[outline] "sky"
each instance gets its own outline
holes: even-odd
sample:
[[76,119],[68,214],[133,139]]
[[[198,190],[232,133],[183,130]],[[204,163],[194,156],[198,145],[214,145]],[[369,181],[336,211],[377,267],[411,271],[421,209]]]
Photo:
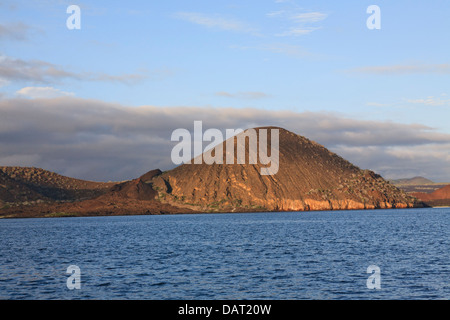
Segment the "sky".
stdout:
[[[270,125],[280,126],[314,140],[364,169],[371,169],[390,179],[423,176],[439,182],[450,182],[450,43],[448,34],[450,6],[448,0],[421,1],[409,0],[292,1],[285,0],[195,1],[76,1],[52,0],[34,1],[0,0],[0,165],[36,166],[74,177],[100,181],[132,179],[153,168],[170,169],[170,133],[177,128],[192,129],[194,120],[204,120],[204,126],[222,129]],[[80,6],[80,29],[69,29],[65,23],[71,14],[66,11],[71,4]],[[368,29],[369,5],[377,5],[381,11],[381,29]]]

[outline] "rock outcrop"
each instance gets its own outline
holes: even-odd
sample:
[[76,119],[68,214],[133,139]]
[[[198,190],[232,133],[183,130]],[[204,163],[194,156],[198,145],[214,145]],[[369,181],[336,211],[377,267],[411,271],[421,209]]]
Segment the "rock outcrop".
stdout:
[[[271,176],[263,176],[259,173],[264,166],[258,162],[257,164],[184,164],[153,179],[153,187],[158,193],[159,200],[174,206],[187,206],[195,210],[213,212],[242,211],[294,211],[393,208],[408,208],[420,205],[413,197],[409,196],[373,172],[360,169],[322,146],[301,136],[280,128],[263,128],[265,129],[279,129],[279,172]],[[225,142],[221,145],[224,150],[224,163],[225,163]]]

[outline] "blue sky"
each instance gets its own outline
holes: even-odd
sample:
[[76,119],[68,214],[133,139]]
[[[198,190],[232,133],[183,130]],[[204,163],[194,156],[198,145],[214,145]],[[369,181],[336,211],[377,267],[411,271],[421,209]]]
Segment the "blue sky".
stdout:
[[[450,29],[450,4],[447,0],[419,1],[412,0],[376,1],[292,1],[286,0],[242,1],[12,1],[0,1],[0,99],[30,99],[68,97],[118,104],[131,108],[142,106],[224,108],[282,111],[335,113],[343,117],[361,120],[425,125],[433,132],[450,134],[450,43],[448,33]],[[67,30],[66,25],[66,9],[71,3],[81,7],[81,30]],[[381,8],[381,30],[369,30],[366,25],[368,6],[374,4]]]

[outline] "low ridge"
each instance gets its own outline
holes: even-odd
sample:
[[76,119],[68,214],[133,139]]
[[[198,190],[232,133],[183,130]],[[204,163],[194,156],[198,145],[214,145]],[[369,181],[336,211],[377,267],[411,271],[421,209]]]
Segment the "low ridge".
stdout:
[[448,185],[435,191],[431,193],[412,193],[413,196],[419,199],[429,206],[450,206],[450,185]]
[[413,177],[415,178],[401,179],[393,180],[391,181],[394,185],[403,186],[424,185],[432,185],[436,183],[424,177]]
[[48,201],[77,201],[92,198],[103,194],[116,184],[111,182],[108,183],[88,181],[66,177],[43,169],[30,167],[0,167],[0,201],[11,204],[30,203]]

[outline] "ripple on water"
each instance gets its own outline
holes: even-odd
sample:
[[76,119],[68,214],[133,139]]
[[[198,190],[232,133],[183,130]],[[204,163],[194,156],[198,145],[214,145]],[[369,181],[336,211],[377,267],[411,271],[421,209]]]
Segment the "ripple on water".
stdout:
[[[449,209],[417,209],[412,210],[399,210],[303,213],[282,213],[114,217],[9,220],[0,220],[0,299],[450,299]],[[367,267],[374,264],[381,268],[382,289],[374,291],[366,289]],[[80,266],[82,290],[68,290],[66,268],[72,264]]]

